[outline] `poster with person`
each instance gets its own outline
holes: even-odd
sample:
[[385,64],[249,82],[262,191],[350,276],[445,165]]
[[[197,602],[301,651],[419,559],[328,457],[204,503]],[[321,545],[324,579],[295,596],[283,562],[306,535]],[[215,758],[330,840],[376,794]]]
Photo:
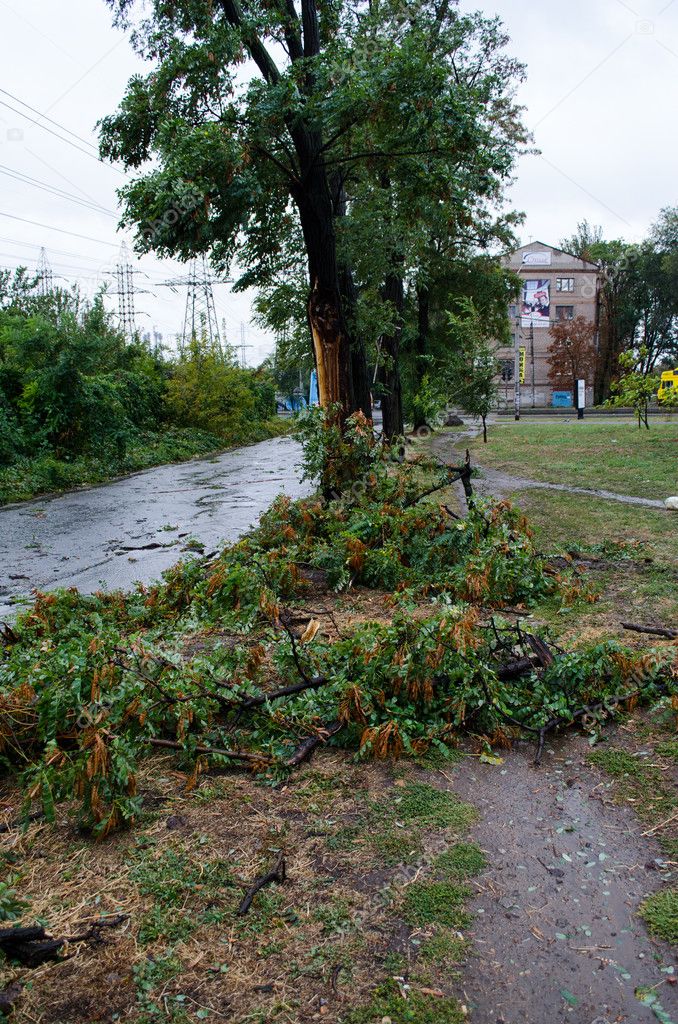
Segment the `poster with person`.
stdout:
[[526,327],[548,327],[550,320],[550,280],[525,280],[523,287],[521,318],[521,326]]

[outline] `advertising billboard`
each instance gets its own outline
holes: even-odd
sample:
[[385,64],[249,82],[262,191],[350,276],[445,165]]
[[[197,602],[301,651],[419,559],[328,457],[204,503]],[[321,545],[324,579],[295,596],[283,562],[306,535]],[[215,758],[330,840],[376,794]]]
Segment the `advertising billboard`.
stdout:
[[525,280],[523,287],[521,313],[521,326],[526,327],[549,327],[550,317],[550,280]]

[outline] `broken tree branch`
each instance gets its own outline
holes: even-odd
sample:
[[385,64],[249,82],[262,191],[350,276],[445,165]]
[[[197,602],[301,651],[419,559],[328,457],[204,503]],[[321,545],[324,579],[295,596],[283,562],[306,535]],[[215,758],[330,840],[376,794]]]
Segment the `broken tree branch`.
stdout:
[[268,884],[275,882],[280,884],[284,883],[286,876],[286,864],[283,851],[280,851],[272,869],[256,880],[248,890],[237,910],[237,914],[241,916],[247,913],[251,906],[255,895]]
[[648,634],[655,635],[669,639],[678,639],[678,630],[656,626],[635,624],[636,623],[621,622],[622,627],[626,630],[644,634]]
[[[235,760],[259,764],[264,763],[272,763],[272,759],[263,755],[245,751],[237,751],[220,748],[199,745],[193,748],[192,753],[223,756]],[[182,751],[186,751],[185,745],[177,741],[152,737],[147,740],[150,745],[157,748]]]

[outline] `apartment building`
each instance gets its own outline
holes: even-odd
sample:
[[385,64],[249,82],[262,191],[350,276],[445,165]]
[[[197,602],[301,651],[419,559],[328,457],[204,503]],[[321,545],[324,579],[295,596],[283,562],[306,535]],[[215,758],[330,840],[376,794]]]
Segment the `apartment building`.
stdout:
[[[566,393],[553,391],[548,379],[549,360],[548,349],[552,342],[551,328],[559,321],[581,316],[598,323],[599,273],[597,266],[545,243],[536,241],[520,247],[503,262],[521,278],[522,286],[518,301],[509,308],[512,342],[510,347],[498,349],[501,371],[500,404],[514,407],[516,374],[523,368],[523,381],[520,387],[520,397],[522,408],[565,405],[574,401],[574,395],[568,400]],[[587,404],[592,404],[592,387],[587,392]]]

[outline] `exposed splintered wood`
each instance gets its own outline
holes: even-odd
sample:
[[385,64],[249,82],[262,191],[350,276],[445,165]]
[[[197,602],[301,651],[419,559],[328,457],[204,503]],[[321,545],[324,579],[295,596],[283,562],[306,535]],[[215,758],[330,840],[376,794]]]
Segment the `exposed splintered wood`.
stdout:
[[258,879],[250,887],[237,910],[237,914],[241,916],[248,912],[252,904],[255,895],[263,888],[267,885],[276,882],[280,884],[284,883],[286,876],[286,865],[284,853],[280,850],[273,868]]
[[348,361],[349,353],[349,342],[343,325],[338,293],[333,293],[329,289],[320,287],[317,280],[310,295],[308,306],[308,315],[316,360],[319,400],[322,407],[326,408],[337,403],[347,412],[349,395]]
[[678,639],[678,630],[651,625],[644,625],[626,622],[621,622],[622,627],[626,630],[644,634],[654,635],[670,639]]

